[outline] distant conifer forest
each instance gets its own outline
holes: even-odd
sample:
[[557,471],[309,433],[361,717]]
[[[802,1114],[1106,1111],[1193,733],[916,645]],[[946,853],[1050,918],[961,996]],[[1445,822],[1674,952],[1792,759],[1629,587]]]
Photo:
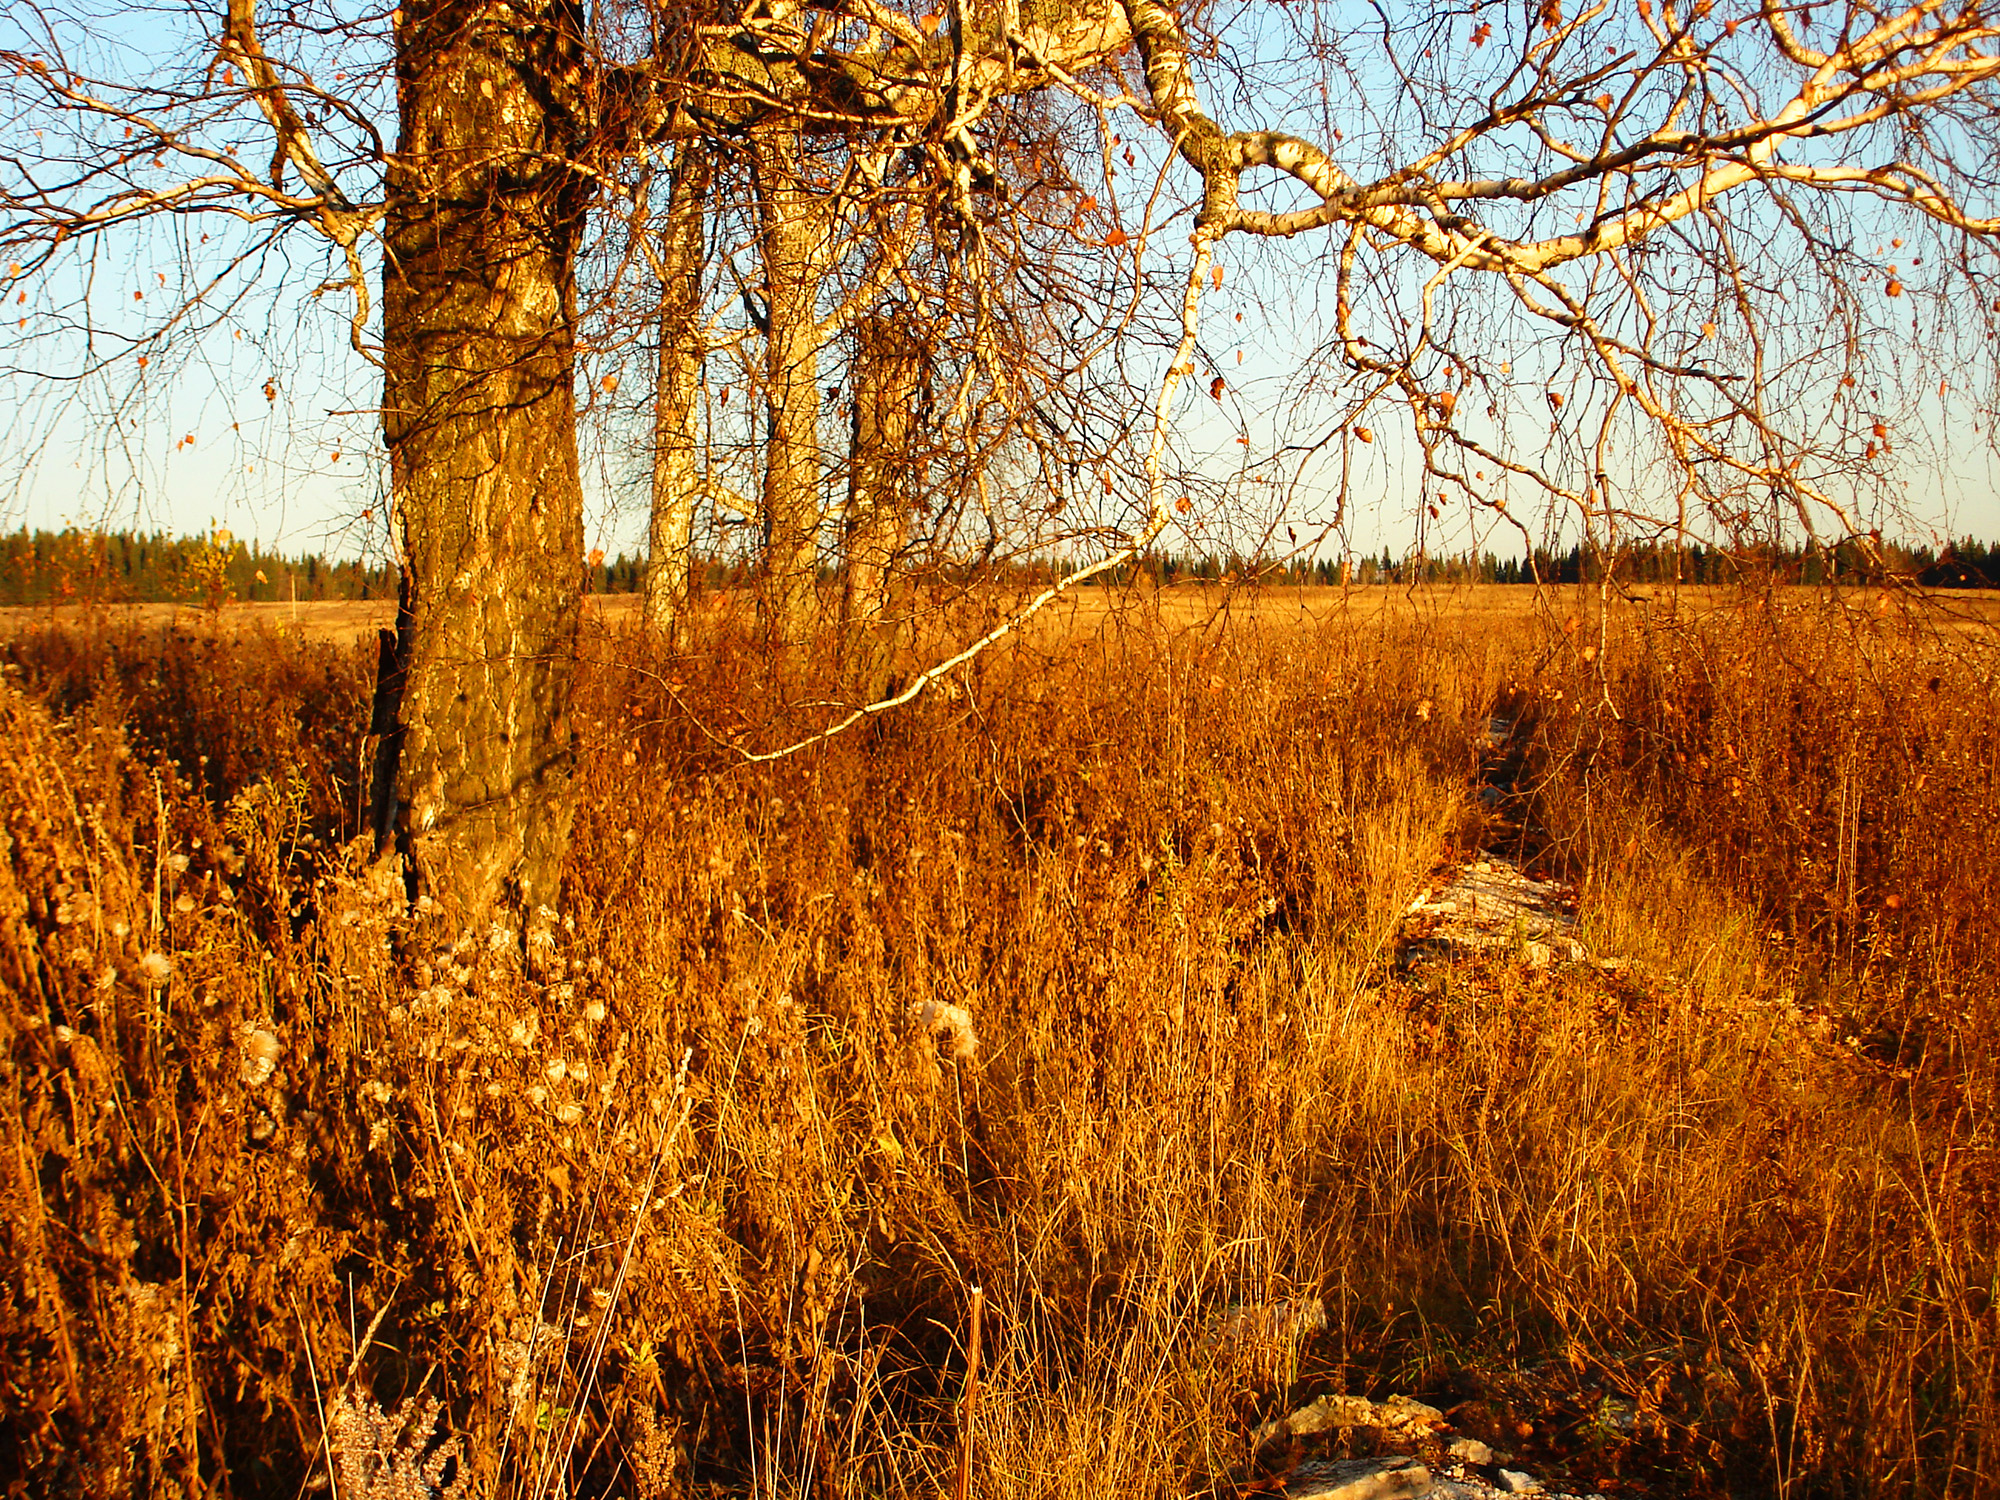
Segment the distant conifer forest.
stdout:
[[[1753,578],[1808,585],[1874,582],[1884,572],[1934,588],[2000,588],[2000,546],[1966,538],[1940,548],[1882,543],[1883,568],[1850,542],[1826,548],[1758,548],[1747,552],[1701,545],[1628,547],[1612,554],[1572,547],[1503,558],[1491,552],[1364,554],[1342,560],[1330,557],[1277,559],[1152,552],[1101,576],[1108,587],[1250,580],[1281,586],[1401,584],[1559,584],[1600,581],[1607,571],[1619,582],[1718,584]],[[397,595],[397,572],[389,561],[278,553],[220,527],[193,537],[156,532],[24,529],[0,537],[0,606],[167,603],[214,609],[233,602],[385,601]],[[631,594],[643,587],[644,557],[595,553],[579,561],[579,587],[592,594]],[[1054,580],[1060,568],[1054,559],[1036,558],[982,570],[995,580],[1030,585]],[[726,588],[748,580],[745,562],[710,558],[701,570],[707,588]]]

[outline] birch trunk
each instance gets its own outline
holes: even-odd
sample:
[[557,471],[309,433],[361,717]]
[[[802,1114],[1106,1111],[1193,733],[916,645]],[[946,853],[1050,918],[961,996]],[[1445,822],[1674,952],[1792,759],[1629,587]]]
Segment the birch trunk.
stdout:
[[574,264],[590,182],[569,165],[583,155],[577,85],[582,55],[578,13],[553,0],[406,0],[398,40],[399,145],[389,172],[384,294],[385,424],[393,498],[405,550],[404,604],[396,649],[404,670],[392,829],[421,884],[460,931],[482,927],[503,901],[517,901],[531,924],[554,907],[572,818],[570,698],[580,607],[582,524],[574,406]]
[[925,370],[925,348],[906,317],[891,311],[865,317],[856,328],[856,366],[848,493],[843,521],[845,563],[841,601],[841,620],[856,688],[866,702],[878,699],[886,692],[898,630],[891,593],[896,560],[906,544],[919,458],[914,447],[917,408]]
[[672,640],[693,598],[693,522],[699,491],[698,400],[702,365],[700,286],[704,267],[703,214],[711,170],[709,152],[698,142],[686,141],[676,149],[668,208],[659,246],[661,293],[649,546],[643,609],[648,628]]
[[777,644],[798,644],[808,637],[817,618],[818,539],[822,516],[819,493],[818,358],[823,337],[814,319],[816,294],[823,271],[816,198],[799,181],[800,157],[797,133],[788,131],[762,136],[753,148],[765,279],[767,327],[764,399],[768,424],[762,502],[764,552],[760,615],[767,634]]

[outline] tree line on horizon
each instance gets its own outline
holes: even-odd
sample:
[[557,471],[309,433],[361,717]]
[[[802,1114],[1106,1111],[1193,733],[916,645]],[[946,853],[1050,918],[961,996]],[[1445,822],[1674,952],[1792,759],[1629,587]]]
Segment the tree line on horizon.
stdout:
[[[1397,558],[1386,548],[1378,555],[1349,560],[1346,582],[1362,584],[1569,584],[1614,581],[1642,585],[1673,583],[1712,585],[1766,580],[1795,585],[1866,584],[1895,579],[1913,581],[1927,588],[2000,588],[2000,546],[1968,537],[1938,546],[1875,542],[1874,557],[1851,539],[1831,546],[1761,546],[1739,549],[1692,543],[1680,546],[1653,544],[1630,545],[1610,551],[1573,544],[1566,549],[1535,548],[1530,555],[1502,557],[1487,549],[1432,556],[1419,552]],[[1222,564],[1213,559],[1163,559],[1153,570],[1163,581],[1254,572],[1263,580],[1291,585],[1337,585],[1343,582],[1339,558],[1295,559],[1268,566],[1233,556]]]
[[230,602],[329,601],[394,599],[397,590],[396,569],[381,560],[331,559],[311,553],[288,556],[264,548],[258,540],[242,541],[222,527],[196,535],[69,528],[58,530],[23,528],[0,537],[0,606],[84,604],[172,603],[213,609]]
[[[1150,552],[1101,575],[1106,588],[1247,580],[1277,586],[1453,584],[1571,584],[1612,579],[1630,584],[1724,584],[1764,578],[1787,584],[1872,583],[1896,576],[1932,588],[2000,588],[2000,544],[1967,537],[1937,547],[1879,543],[1879,565],[1851,542],[1827,548],[1760,548],[1747,552],[1700,545],[1628,547],[1610,554],[1576,545],[1505,558],[1490,550],[1396,556],[1388,549],[1346,559],[1327,556],[1270,560],[1247,555]],[[0,606],[161,603],[213,608],[232,602],[318,602],[388,600],[397,596],[397,571],[389,561],[278,553],[219,528],[201,535],[25,527],[0,537]],[[647,563],[644,553],[595,554],[579,561],[579,585],[585,594],[624,595],[644,592]],[[710,556],[696,570],[700,587],[716,592],[750,582],[753,566],[745,559]],[[1051,558],[1004,566],[995,580],[1029,586],[1054,580],[1062,566]]]

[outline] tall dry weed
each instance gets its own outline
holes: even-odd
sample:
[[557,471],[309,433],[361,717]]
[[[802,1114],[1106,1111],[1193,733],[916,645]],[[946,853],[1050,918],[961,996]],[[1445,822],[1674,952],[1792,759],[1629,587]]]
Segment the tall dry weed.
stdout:
[[[906,711],[786,762],[747,766],[718,739],[781,740],[813,722],[779,715],[759,658],[723,625],[676,656],[607,633],[585,672],[583,796],[558,948],[543,980],[525,980],[497,943],[433,932],[352,841],[361,663],[275,641],[221,651],[191,638],[16,645],[0,749],[0,967],[7,982],[4,1369],[0,1464],[74,1492],[296,1493],[327,1452],[325,1373],[354,1366],[373,1411],[438,1413],[474,1493],[933,1495],[969,1440],[982,1495],[1181,1494],[1249,1479],[1249,1432],[1289,1391],[1423,1386],[1529,1459],[1588,1480],[1968,1494],[1993,1487],[1990,1172],[1951,1118],[1921,1111],[1757,969],[1763,917],[1724,890],[1630,971],[1396,967],[1391,938],[1411,886],[1477,829],[1470,747],[1511,680],[1524,707],[1526,646],[1434,616],[1312,622],[1177,617],[1161,607],[1030,635]],[[1624,886],[1593,865],[1598,940],[1641,943],[1645,871],[1694,870],[1700,856],[1635,792]],[[965,1435],[955,1424],[966,1298],[977,1283],[988,1305],[987,1390]],[[1659,1413],[1660,1439],[1594,1439],[1587,1414],[1609,1393]],[[1228,1338],[1279,1305],[1324,1309],[1281,1340]],[[203,704],[257,704],[255,720],[203,710],[179,725],[156,678]],[[419,1476],[440,1450],[431,1428],[395,1473]]]

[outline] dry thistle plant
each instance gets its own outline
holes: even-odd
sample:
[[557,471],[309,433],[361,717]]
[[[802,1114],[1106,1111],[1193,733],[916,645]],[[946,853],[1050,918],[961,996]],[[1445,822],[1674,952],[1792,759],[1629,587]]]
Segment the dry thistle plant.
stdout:
[[371,1397],[344,1388],[336,1393],[328,1407],[326,1440],[331,1463],[333,1490],[343,1500],[461,1500],[472,1493],[470,1471],[461,1458],[458,1438],[436,1431],[442,1407],[434,1398],[418,1397],[406,1402],[393,1414],[384,1411]]

